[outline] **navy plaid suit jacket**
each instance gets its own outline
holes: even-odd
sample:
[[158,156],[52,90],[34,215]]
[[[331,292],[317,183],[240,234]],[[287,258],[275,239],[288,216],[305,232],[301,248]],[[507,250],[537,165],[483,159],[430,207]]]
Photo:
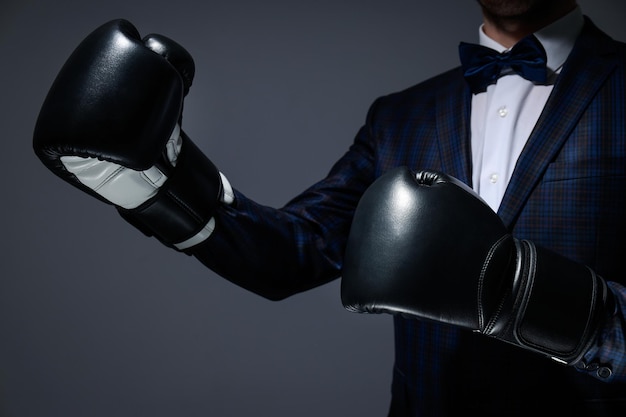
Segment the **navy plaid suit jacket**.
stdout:
[[[403,91],[376,99],[352,145],[331,169],[327,176],[279,209],[259,205],[237,191],[234,205],[222,207],[216,215],[217,226],[212,236],[190,252],[218,274],[251,291],[275,301],[341,277],[343,253],[354,209],[366,187],[387,170],[403,165],[415,170],[436,170],[452,175],[471,185],[470,112],[471,95],[459,67]],[[626,232],[626,46],[609,38],[586,19],[585,27],[565,65],[544,110],[519,159],[498,213],[515,237],[524,238],[590,266],[607,280],[626,284],[625,240]],[[626,382],[607,383],[505,343],[446,326],[394,317],[396,351],[390,416],[445,415],[527,415],[534,412],[556,411],[561,415],[622,415],[626,409]]]

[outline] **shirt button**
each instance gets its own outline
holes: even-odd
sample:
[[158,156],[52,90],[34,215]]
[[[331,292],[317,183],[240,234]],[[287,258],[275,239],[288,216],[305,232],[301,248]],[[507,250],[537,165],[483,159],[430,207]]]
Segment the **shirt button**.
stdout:
[[490,175],[489,180],[492,184],[495,184],[498,180],[498,174],[496,173],[494,173]]
[[506,117],[508,113],[508,108],[507,110],[506,106],[503,106],[498,109],[498,115],[502,118]]

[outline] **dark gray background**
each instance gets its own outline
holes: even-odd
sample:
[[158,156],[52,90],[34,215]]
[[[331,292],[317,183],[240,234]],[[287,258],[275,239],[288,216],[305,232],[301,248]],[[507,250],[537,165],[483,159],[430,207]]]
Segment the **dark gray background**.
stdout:
[[[230,0],[184,0],[170,1],[2,0],[0,7],[0,110],[3,132],[0,187],[3,191],[0,277],[0,417],[197,416],[383,416],[387,410],[393,353],[392,322],[389,316],[360,316],[342,310],[338,281],[278,303],[263,300],[219,278],[194,259],[165,248],[131,228],[109,207],[79,192],[49,173],[31,152],[32,131],[42,101],[57,72],[74,47],[93,29],[112,18],[127,18],[144,34],[157,31],[178,41],[194,55],[198,72],[186,103],[184,129],[240,190],[263,204],[279,206],[323,175],[351,142],[374,97],[403,88],[457,64],[456,44],[461,40],[474,42],[481,17],[475,1],[347,0],[288,1]],[[626,39],[626,3],[622,0],[582,0],[583,10],[615,38]]]

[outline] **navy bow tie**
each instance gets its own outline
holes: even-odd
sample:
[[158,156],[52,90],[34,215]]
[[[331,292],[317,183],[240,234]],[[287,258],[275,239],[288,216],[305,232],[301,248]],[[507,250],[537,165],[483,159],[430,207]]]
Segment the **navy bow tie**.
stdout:
[[547,59],[545,50],[535,36],[531,35],[522,39],[511,49],[503,53],[499,53],[491,48],[479,45],[461,42],[459,46],[459,53],[465,77],[473,92],[477,93],[485,91],[488,85],[494,83],[501,74],[502,69],[510,68],[524,78],[539,84],[545,84],[547,79],[547,70],[546,65]]

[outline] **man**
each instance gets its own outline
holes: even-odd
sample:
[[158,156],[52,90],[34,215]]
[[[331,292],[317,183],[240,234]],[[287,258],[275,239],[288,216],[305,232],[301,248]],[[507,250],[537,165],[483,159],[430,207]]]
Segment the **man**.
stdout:
[[[532,69],[538,79],[524,79],[515,64],[501,66],[502,71],[475,87],[478,70],[456,68],[404,91],[377,99],[351,147],[337,162],[326,177],[279,209],[259,205],[237,191],[181,130],[182,101],[193,79],[194,63],[183,48],[161,35],[140,36],[128,21],[113,21],[97,29],[79,46],[62,69],[44,103],[35,131],[34,147],[41,160],[58,175],[88,193],[114,205],[127,221],[165,244],[190,255],[235,284],[275,301],[341,277],[350,229],[360,199],[380,178],[402,166],[431,175],[438,171],[472,186],[500,218],[506,231],[516,238],[563,256],[562,264],[578,273],[580,264],[595,278],[592,290],[580,292],[594,296],[579,347],[562,365],[544,357],[534,349],[471,332],[451,320],[423,320],[412,312],[420,310],[419,300],[411,300],[411,311],[394,316],[396,352],[390,416],[485,415],[522,415],[550,411],[565,415],[622,415],[626,408],[626,383],[624,331],[626,296],[622,238],[626,228],[625,170],[626,132],[625,102],[626,46],[611,39],[585,18],[573,0],[515,1],[480,1],[484,19],[480,34],[481,44],[503,52],[534,33],[547,57],[547,69]],[[463,300],[451,285],[449,293],[428,293],[429,298]],[[559,276],[560,268],[551,275],[557,277],[566,300],[571,292],[569,281]],[[432,220],[434,230],[445,230],[446,217]],[[411,217],[398,226],[401,234],[414,227]],[[478,55],[463,44],[462,55],[470,60]],[[552,306],[562,301],[549,296],[539,304]],[[451,252],[450,263],[471,261]],[[560,322],[565,330],[578,320],[573,317]],[[551,333],[545,331],[540,340],[555,341]],[[512,307],[510,315],[518,315],[520,308]],[[484,234],[479,224],[476,241]],[[381,259],[382,265],[398,261]],[[467,223],[481,223],[469,217]]]

